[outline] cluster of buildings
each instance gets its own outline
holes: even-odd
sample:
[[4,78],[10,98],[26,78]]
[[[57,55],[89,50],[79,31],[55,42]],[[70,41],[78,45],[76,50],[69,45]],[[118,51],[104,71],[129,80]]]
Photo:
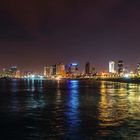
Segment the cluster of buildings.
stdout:
[[60,78],[73,77],[75,77],[79,75],[79,68],[77,63],[73,63],[68,65],[64,65],[63,63],[57,63],[57,64],[45,67],[44,68],[44,77],[47,78],[58,78],[56,77]]
[[86,78],[103,77],[112,77],[116,78],[121,77],[139,77],[140,75],[140,63],[138,63],[136,68],[135,71],[133,71],[127,68],[124,64],[123,60],[120,60],[116,62],[114,61],[109,61],[109,63],[108,70],[106,71],[97,72],[94,66],[93,68],[89,62],[88,61],[85,65],[84,71],[82,72],[79,71],[79,65],[77,63],[73,63],[66,65],[62,64],[64,63],[59,63],[55,65],[45,67],[44,70],[44,77],[47,78],[80,78]]
[[132,71],[127,68],[122,60],[120,60],[116,62],[114,61],[109,61],[109,63],[108,70],[106,71],[97,72],[94,66],[93,68],[89,62],[88,61],[85,65],[84,70],[83,72],[80,72],[79,65],[78,63],[74,63],[68,64],[66,65],[62,63],[58,63],[53,65],[46,66],[44,67],[44,71],[42,74],[38,74],[34,72],[22,72],[15,66],[13,66],[9,68],[3,69],[0,73],[0,78],[38,78],[52,79],[69,78],[86,78],[103,77],[115,77],[113,78],[122,77],[140,77],[140,63],[138,63],[135,71]]
[[109,70],[107,74],[107,76],[122,77],[131,77],[140,76],[140,63],[138,63],[136,69],[133,71],[129,69],[125,66],[123,61],[121,60],[120,59],[117,63],[117,65],[114,61],[110,61],[109,64]]
[[9,68],[4,69],[6,68],[4,68],[0,73],[0,77],[5,77],[16,78],[20,78],[21,77],[20,72],[16,66],[13,66]]
[[17,66],[11,66],[13,67],[5,68],[1,71],[0,72],[0,78],[33,78],[38,77],[36,78],[40,77],[44,77],[42,75],[38,75],[38,74],[32,71],[23,71],[19,70]]
[[88,61],[85,65],[85,69],[84,72],[80,72],[79,68],[79,64],[77,63],[73,63],[66,65],[65,65],[62,63],[60,63],[53,65],[45,67],[44,68],[44,77],[47,78],[52,78],[50,79],[55,78],[82,78],[86,77],[86,78],[95,76],[96,74],[95,68],[93,66],[91,69],[91,66],[89,62]]

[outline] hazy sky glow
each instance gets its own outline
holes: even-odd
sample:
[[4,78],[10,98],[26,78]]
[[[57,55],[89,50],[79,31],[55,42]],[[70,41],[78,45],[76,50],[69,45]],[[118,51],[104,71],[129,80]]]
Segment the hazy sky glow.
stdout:
[[94,65],[99,68],[106,68],[109,60],[114,60],[123,59],[128,66],[135,66],[140,60],[140,54],[139,56],[140,48],[140,1],[136,0],[6,0],[0,3],[0,69],[7,66],[16,65],[23,69],[41,70],[44,65],[50,64],[54,64],[60,61],[65,63],[74,62],[78,61],[82,65],[89,61]]

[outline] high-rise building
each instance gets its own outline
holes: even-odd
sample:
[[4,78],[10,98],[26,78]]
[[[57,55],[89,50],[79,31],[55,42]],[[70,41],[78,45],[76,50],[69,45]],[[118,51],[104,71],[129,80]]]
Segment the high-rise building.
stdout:
[[47,78],[52,76],[53,72],[53,67],[51,66],[46,66],[48,67],[44,67],[44,76],[47,77]]
[[110,61],[109,64],[109,72],[111,73],[115,73],[115,62],[114,61]]
[[78,68],[78,64],[76,63],[72,63],[68,65],[67,73],[68,75],[73,77],[74,75],[74,77],[78,75],[79,69]]
[[94,67],[92,67],[91,72],[91,73],[94,77],[96,74],[96,68]]
[[85,74],[88,75],[91,73],[90,68],[90,63],[88,61],[85,65]]
[[52,65],[52,75],[55,76],[56,74],[56,65]]
[[9,71],[13,72],[13,73],[17,71],[17,67],[15,66],[11,66],[13,67],[10,67]]
[[21,76],[21,74],[19,70],[17,70],[15,76],[15,78],[20,78]]
[[126,74],[130,73],[130,72],[127,66],[123,69],[123,73]]
[[123,72],[124,64],[122,60],[119,60],[118,63],[118,72],[119,76],[121,74],[123,74]]
[[3,77],[8,77],[15,78],[16,77],[16,73],[18,69],[17,68],[16,66],[12,66],[12,67],[5,69],[4,68],[2,74],[3,72],[2,76],[3,74]]
[[59,63],[57,64],[56,65],[56,75],[59,76],[65,77],[66,74],[65,69],[65,65],[63,63]]
[[140,75],[140,63],[138,63],[137,66],[137,74]]

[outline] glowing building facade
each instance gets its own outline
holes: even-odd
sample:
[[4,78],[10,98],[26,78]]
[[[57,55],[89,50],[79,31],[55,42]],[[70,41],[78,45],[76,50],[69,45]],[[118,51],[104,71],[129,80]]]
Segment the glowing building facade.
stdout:
[[53,72],[53,67],[51,66],[46,66],[48,67],[44,67],[44,77],[48,77],[47,78],[52,76]]
[[109,72],[111,73],[115,73],[115,62],[114,61],[110,61],[109,64]]
[[73,77],[74,77],[78,76],[79,72],[78,64],[76,63],[72,63],[68,65],[68,69],[67,72],[68,76]]
[[59,76],[65,77],[66,74],[65,69],[65,65],[63,63],[59,63],[57,64],[56,65],[56,75]]
[[137,66],[137,75],[140,75],[140,63],[138,63]]

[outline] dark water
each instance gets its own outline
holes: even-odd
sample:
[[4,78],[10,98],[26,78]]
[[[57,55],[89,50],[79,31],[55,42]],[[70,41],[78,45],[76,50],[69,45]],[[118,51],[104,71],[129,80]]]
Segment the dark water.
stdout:
[[0,83],[0,140],[6,140],[4,139],[13,140],[64,140],[62,139],[71,140],[136,140],[140,140],[140,85],[136,84],[131,84],[108,82],[79,81],[75,80],[67,81],[43,81],[15,80],[9,81],[1,80]]

